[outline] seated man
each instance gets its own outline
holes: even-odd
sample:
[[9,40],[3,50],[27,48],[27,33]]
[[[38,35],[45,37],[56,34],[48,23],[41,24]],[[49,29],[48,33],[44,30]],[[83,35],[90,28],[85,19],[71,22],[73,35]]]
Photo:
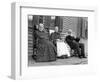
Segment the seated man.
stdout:
[[68,36],[66,36],[65,40],[69,45],[71,48],[71,49],[76,50],[77,53],[79,58],[83,58],[81,57],[85,58],[84,48],[84,44],[83,43],[79,43],[80,38],[76,38],[73,36],[72,35],[72,30],[70,28],[68,31]]
[[51,34],[51,40],[56,47],[57,49],[57,57],[65,58],[70,56],[70,48],[68,44],[61,40],[60,35],[60,33],[58,31],[58,27],[56,25],[55,30],[55,32]]

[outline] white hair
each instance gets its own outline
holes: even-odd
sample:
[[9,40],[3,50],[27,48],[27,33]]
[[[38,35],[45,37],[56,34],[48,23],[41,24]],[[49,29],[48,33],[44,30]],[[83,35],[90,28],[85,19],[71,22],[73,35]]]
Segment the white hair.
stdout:
[[41,26],[44,26],[44,24],[42,23],[38,24]]
[[68,29],[68,32],[72,33],[72,30],[70,29]]

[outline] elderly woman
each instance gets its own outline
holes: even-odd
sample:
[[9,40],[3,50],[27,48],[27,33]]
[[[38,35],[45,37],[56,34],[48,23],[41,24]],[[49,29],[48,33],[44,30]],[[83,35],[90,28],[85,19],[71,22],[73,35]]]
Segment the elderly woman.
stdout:
[[56,49],[52,42],[49,41],[49,36],[45,29],[44,30],[44,25],[42,24],[40,24],[38,29],[40,30],[36,31],[36,35],[38,40],[38,44],[36,58],[36,62],[42,62],[55,61],[56,59]]
[[61,34],[57,31],[59,30],[57,25],[55,28],[55,32],[51,34],[51,40],[57,48],[57,57],[59,58],[63,58],[70,57],[70,48],[68,44],[64,42],[65,41],[61,38]]

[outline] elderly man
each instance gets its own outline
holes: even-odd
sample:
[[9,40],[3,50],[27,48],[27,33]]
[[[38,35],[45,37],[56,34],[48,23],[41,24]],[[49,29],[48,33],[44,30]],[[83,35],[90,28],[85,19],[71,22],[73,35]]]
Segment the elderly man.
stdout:
[[80,38],[77,38],[72,35],[72,30],[70,28],[68,31],[68,36],[66,36],[65,40],[71,48],[71,49],[76,50],[77,53],[79,58],[87,58],[85,57],[84,48],[84,44],[83,43],[79,43]]

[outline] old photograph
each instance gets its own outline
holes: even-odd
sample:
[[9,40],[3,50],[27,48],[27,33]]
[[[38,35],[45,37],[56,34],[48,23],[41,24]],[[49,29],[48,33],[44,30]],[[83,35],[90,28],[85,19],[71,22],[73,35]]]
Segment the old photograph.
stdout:
[[42,66],[59,65],[78,65],[83,64],[81,65],[88,64],[88,45],[88,17],[65,16],[41,15],[29,15],[31,14],[27,15],[27,20],[28,24],[27,29],[28,27],[28,66],[32,67],[33,66]]

